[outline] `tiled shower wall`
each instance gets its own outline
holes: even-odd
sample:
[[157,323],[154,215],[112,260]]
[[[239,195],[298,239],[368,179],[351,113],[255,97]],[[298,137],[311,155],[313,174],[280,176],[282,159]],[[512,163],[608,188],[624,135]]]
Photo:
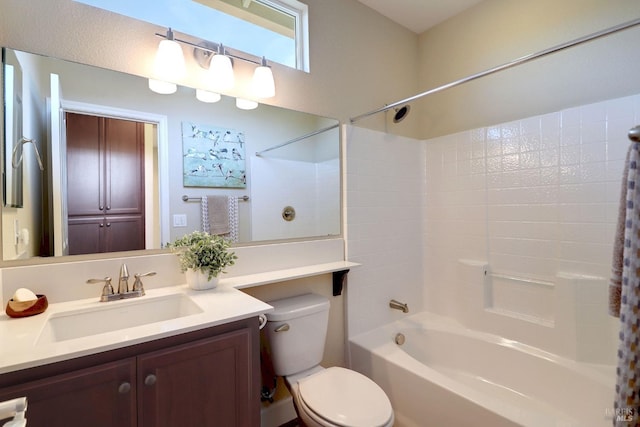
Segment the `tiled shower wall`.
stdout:
[[348,334],[352,336],[390,322],[403,314],[396,310],[389,310],[389,300],[393,298],[408,303],[412,312],[421,311],[424,291],[423,252],[423,218],[425,170],[425,144],[415,140],[351,126],[347,128],[347,195],[346,229],[348,260],[363,264],[349,272],[347,293],[348,319]]
[[[409,191],[415,192],[424,173],[423,201],[412,206],[422,218],[419,224],[414,221],[408,246],[397,240],[387,245],[402,269],[415,270],[401,256],[415,259],[415,253],[421,253],[418,265],[423,269],[423,283],[417,278],[411,286],[422,286],[422,293],[413,290],[412,297],[423,296],[422,304],[413,303],[432,311],[457,317],[470,326],[483,327],[524,340],[534,335],[556,334],[547,348],[562,341],[557,332],[589,327],[593,334],[580,330],[573,334],[595,340],[612,334],[616,322],[606,316],[606,293],[624,158],[629,145],[627,131],[640,122],[640,96],[631,96],[588,105],[424,141],[395,145],[391,136],[372,133],[364,138],[354,131],[348,147],[348,178],[357,182],[348,184],[348,240],[350,256],[360,255],[363,236],[400,218],[392,217],[375,225],[365,220],[375,217],[380,209],[391,209],[379,200],[389,200],[378,184],[367,179],[355,157],[366,154],[369,164],[387,165],[378,170],[394,169],[396,176],[405,175],[401,164],[394,164],[388,153],[403,150],[403,156],[416,156],[424,149],[424,172],[417,163],[413,171],[416,181]],[[352,332],[360,332],[379,323],[370,312],[372,305],[350,300],[351,316],[357,317]],[[398,283],[374,280],[366,286],[370,293],[391,295]],[[372,266],[364,262],[363,270],[386,268],[393,269],[393,261],[378,257]],[[362,198],[373,204],[364,214]],[[521,324],[526,333],[520,335],[514,324]],[[397,192],[404,192],[404,186],[396,182]],[[536,338],[535,344],[545,346],[544,339]],[[414,241],[418,232],[421,236],[420,246]],[[398,212],[410,208],[407,204],[398,207]],[[366,288],[360,282],[351,287]],[[480,318],[491,311],[490,319]]]
[[427,141],[427,163],[425,231],[425,265],[430,278],[426,286],[425,306],[430,310],[454,316],[467,324],[540,346],[579,359],[594,361],[610,361],[613,354],[617,322],[607,315],[607,287],[624,160],[629,144],[627,131],[640,122],[640,96],[631,96],[593,104],[438,138]]
[[[425,217],[425,242],[430,270],[440,273],[438,278],[448,283],[459,259],[486,260],[492,272],[550,282],[560,272],[603,277],[609,276],[613,233],[616,221],[624,158],[629,145],[627,131],[640,121],[640,96],[634,96],[584,106],[495,126],[478,129],[427,141],[427,211]],[[446,285],[432,288],[430,309],[441,311],[438,292],[446,289]]]

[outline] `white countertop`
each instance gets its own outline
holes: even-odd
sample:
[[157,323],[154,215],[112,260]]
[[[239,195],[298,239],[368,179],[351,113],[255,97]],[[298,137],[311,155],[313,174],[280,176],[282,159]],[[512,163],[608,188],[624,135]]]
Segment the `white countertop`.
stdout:
[[[143,297],[107,302],[99,302],[98,298],[84,299],[50,304],[45,313],[25,318],[10,318],[2,311],[0,318],[0,374],[128,346],[248,318],[269,312],[273,309],[270,305],[250,296],[231,286],[221,283],[216,289],[202,291],[193,291],[185,285],[149,289]],[[166,297],[181,293],[186,295],[200,308],[201,312],[171,319],[103,333],[55,342],[38,342],[50,318],[69,312],[85,312],[120,306],[122,308],[152,299]]]

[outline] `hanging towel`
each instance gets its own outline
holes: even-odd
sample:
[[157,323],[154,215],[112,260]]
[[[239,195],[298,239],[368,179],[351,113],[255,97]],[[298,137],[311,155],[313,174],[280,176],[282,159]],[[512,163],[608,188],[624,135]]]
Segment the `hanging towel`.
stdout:
[[239,217],[238,214],[238,198],[233,196],[226,196],[213,195],[201,197],[201,212],[202,230],[207,233],[224,236],[228,238],[233,242],[238,242]]
[[229,234],[230,230],[229,223],[229,197],[216,195],[207,196],[208,202],[208,213],[210,234],[217,235],[224,235]]
[[622,280],[620,302],[620,325],[617,373],[614,406],[614,416],[613,425],[618,426],[640,425],[640,325],[640,256],[638,252],[640,248],[640,169],[640,143],[633,142],[628,161],[628,173],[626,199],[626,210]]
[[624,255],[623,257],[625,234],[626,211],[627,205],[627,193],[629,169],[629,160],[633,145],[630,145],[624,166],[620,197],[616,231],[614,238],[611,277],[609,285],[609,314],[615,317],[620,317],[620,302],[622,286],[623,263]]
[[229,231],[229,238],[231,242],[235,243],[239,241],[239,218],[238,201],[238,197],[229,197],[228,200]]
[[203,232],[209,233],[210,231],[209,220],[209,216],[208,211],[209,213],[208,202],[208,197],[204,195],[201,199],[201,227]]

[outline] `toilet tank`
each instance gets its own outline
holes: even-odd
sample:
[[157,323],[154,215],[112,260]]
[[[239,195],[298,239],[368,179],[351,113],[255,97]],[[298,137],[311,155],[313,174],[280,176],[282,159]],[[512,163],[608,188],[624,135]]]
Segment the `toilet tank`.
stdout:
[[275,374],[281,376],[286,376],[304,371],[320,364],[323,356],[328,324],[330,302],[326,297],[314,294],[305,294],[303,295],[267,302],[275,308],[273,312],[266,314],[268,322],[265,329],[269,342]]

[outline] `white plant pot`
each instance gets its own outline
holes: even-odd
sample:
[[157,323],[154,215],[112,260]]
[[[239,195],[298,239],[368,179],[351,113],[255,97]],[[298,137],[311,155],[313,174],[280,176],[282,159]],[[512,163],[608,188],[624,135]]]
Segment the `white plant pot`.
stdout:
[[208,273],[203,273],[199,271],[188,269],[185,273],[188,286],[192,289],[197,290],[204,290],[211,289],[215,288],[218,284],[219,279],[217,276],[212,278],[211,280],[208,280]]

